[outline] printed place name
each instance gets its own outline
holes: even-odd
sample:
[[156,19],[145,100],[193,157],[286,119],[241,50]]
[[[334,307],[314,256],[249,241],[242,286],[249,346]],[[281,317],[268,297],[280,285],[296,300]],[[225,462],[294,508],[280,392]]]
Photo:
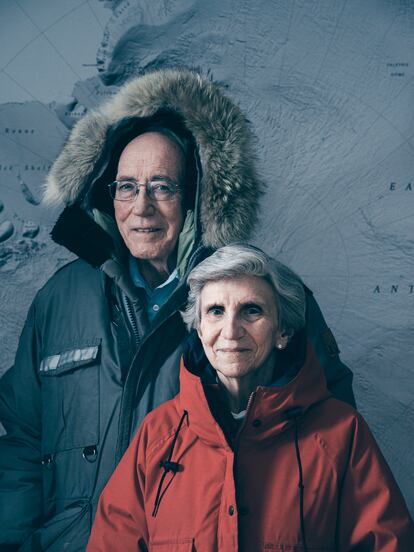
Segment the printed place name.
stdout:
[[385,295],[386,294],[390,295],[401,294],[414,294],[414,284],[407,284],[403,285],[397,284],[395,285],[376,285],[373,290],[373,294],[381,294]]
[[52,165],[50,164],[38,165],[32,165],[26,164],[24,167],[24,171],[39,171],[48,172],[51,168]]
[[27,164],[22,167],[21,165],[17,164],[0,164],[0,171],[5,171],[22,170],[30,172],[38,171],[41,172],[48,172],[51,168],[52,164],[43,164],[39,165],[31,164]]
[[413,191],[413,187],[411,182],[405,183],[401,183],[391,182],[389,186],[389,191],[405,191],[409,192]]
[[34,134],[35,130],[34,129],[26,128],[15,128],[5,127],[4,129],[4,133],[7,134]]
[[390,76],[393,77],[404,77],[405,75],[405,69],[409,67],[409,63],[405,62],[388,62],[386,65],[387,67],[390,71]]

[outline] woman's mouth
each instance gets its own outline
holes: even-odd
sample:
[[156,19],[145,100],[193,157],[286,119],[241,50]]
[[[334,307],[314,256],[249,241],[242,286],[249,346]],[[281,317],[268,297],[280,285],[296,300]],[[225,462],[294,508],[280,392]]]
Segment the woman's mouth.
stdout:
[[217,349],[220,351],[226,353],[241,353],[246,352],[250,349],[244,348],[240,348],[223,348]]

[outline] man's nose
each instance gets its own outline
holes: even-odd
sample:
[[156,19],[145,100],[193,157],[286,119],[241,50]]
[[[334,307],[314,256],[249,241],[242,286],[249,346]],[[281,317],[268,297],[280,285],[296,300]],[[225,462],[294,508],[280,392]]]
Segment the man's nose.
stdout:
[[225,339],[232,340],[240,339],[244,334],[244,330],[242,322],[239,317],[235,314],[228,313],[224,320],[223,319],[222,335]]
[[138,190],[138,194],[133,201],[133,208],[132,206],[133,213],[139,216],[151,216],[155,212],[155,208],[153,202],[149,197],[146,189],[144,186],[140,186]]

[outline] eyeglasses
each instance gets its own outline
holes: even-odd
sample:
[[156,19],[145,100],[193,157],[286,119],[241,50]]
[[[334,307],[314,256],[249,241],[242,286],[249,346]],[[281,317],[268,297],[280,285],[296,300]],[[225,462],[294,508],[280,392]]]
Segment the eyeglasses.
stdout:
[[166,201],[174,199],[178,193],[182,190],[182,187],[173,181],[166,177],[154,179],[146,183],[139,183],[134,180],[130,180],[114,181],[108,185],[110,196],[117,201],[131,201],[135,199],[139,193],[141,187],[145,188],[147,195],[151,200],[160,201]]

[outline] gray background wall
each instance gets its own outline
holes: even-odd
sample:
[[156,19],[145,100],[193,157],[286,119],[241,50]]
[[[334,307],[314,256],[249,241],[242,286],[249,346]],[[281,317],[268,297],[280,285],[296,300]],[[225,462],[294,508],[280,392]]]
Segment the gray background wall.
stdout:
[[125,79],[147,68],[174,64],[197,65],[221,82],[247,113],[258,137],[257,150],[263,177],[268,185],[255,242],[293,267],[313,290],[337,338],[345,362],[354,370],[356,395],[361,412],[366,416],[414,514],[414,349],[413,345],[414,263],[414,107],[414,4],[413,0],[213,0],[127,0],[101,2],[97,0],[2,0],[0,7],[1,50],[0,55],[0,364],[2,372],[12,364],[17,341],[31,299],[48,277],[71,256],[50,242],[48,232],[58,213],[45,210],[40,204],[42,182],[70,129],[83,113],[106,99]]

